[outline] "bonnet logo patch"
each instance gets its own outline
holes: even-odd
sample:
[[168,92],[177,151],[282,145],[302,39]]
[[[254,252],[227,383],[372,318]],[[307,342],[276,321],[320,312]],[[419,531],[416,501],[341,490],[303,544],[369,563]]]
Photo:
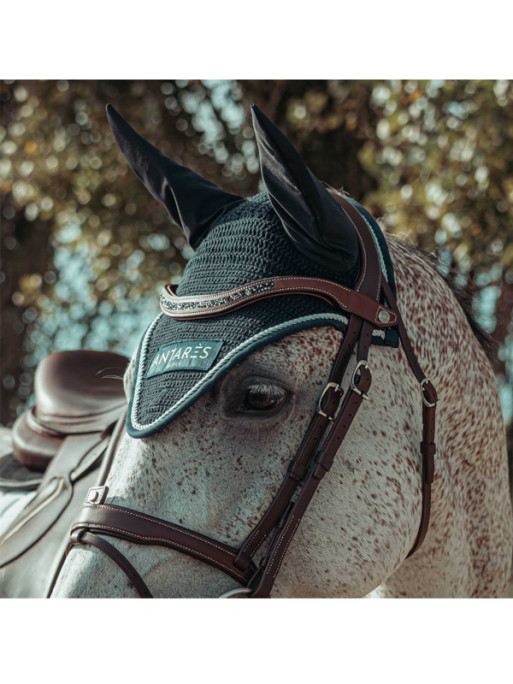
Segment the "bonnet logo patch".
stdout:
[[210,369],[219,353],[223,345],[223,340],[200,340],[196,339],[173,342],[167,344],[159,349],[152,360],[145,376],[147,378],[174,370],[198,370],[205,371]]

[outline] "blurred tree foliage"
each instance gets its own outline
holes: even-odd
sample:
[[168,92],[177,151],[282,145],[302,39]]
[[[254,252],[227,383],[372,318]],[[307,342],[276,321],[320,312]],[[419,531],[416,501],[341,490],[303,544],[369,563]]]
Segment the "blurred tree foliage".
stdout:
[[250,196],[259,188],[259,169],[248,105],[255,101],[289,136],[317,176],[335,187],[343,187],[378,216],[384,216],[389,230],[438,255],[445,272],[453,271],[459,284],[469,286],[483,325],[494,335],[500,346],[496,369],[507,418],[511,417],[513,368],[513,85],[510,81],[275,81],[66,81],[4,82],[1,87],[0,166],[2,262],[0,276],[2,287],[1,377],[3,382],[0,422],[9,424],[30,395],[35,363],[51,350],[82,346],[111,348],[130,353],[144,327],[157,311],[156,293],[164,282],[177,281],[191,252],[177,228],[131,172],[115,146],[104,115],[104,105],[111,101],[139,132],[171,156],[231,191]]

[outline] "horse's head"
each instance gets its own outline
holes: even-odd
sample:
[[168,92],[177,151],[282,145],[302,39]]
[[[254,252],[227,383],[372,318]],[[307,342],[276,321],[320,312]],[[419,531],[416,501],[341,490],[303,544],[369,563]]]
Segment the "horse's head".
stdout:
[[[215,317],[180,319],[161,314],[148,330],[124,377],[129,406],[128,433],[122,438],[107,481],[109,503],[144,512],[233,547],[240,545],[267,511],[313,418],[346,332],[347,317],[320,296],[284,295],[257,301]],[[162,155],[111,110],[108,114],[118,143],[139,177],[182,227],[196,253],[188,264],[177,294],[184,297],[207,296],[238,289],[257,280],[285,277],[321,278],[352,289],[360,276],[361,242],[351,217],[305,166],[290,143],[257,111],[255,117],[255,131],[260,152],[265,192],[250,200],[228,194]],[[371,401],[362,404],[327,477],[323,479],[284,557],[273,596],[363,596],[383,582],[401,564],[416,539],[421,512],[419,442],[422,427],[418,386],[394,337],[382,329],[375,336],[371,356],[373,380]],[[109,542],[131,561],[156,596],[215,596],[237,585],[236,581],[211,565],[173,549],[109,538]],[[134,589],[115,565],[95,548],[74,546],[66,562],[54,594],[80,596],[130,596]],[[355,364],[354,353],[346,366],[342,387],[348,393]],[[397,268],[406,259],[398,246],[392,256]],[[265,553],[265,539],[255,558]]]

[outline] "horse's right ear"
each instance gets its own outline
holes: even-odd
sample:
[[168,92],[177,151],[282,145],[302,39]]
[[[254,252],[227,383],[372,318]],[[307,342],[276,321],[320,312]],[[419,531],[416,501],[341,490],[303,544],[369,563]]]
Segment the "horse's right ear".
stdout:
[[227,208],[244,201],[242,197],[228,193],[212,183],[164,155],[152,145],[136,133],[111,105],[106,105],[107,117],[115,139],[122,152],[136,174],[150,192],[168,211],[171,216],[182,228],[191,246],[196,248],[213,224]]

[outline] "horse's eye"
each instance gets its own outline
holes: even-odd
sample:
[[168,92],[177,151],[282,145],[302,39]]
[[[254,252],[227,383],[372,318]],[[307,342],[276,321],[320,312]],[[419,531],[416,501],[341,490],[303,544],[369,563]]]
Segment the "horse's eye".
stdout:
[[286,391],[282,388],[275,385],[259,384],[251,385],[247,390],[244,400],[243,408],[247,410],[266,411],[277,407],[282,404],[286,397]]

